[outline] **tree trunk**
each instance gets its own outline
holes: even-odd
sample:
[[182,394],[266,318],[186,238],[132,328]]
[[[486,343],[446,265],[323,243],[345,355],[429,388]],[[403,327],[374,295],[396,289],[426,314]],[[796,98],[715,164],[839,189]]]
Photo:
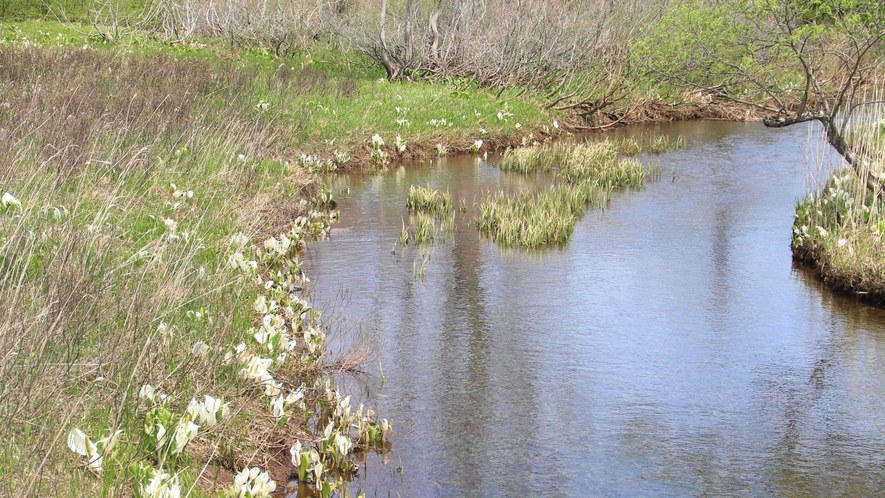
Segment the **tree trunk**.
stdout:
[[381,62],[386,71],[388,80],[392,81],[397,77],[398,72],[394,67],[389,57],[389,52],[387,44],[385,31],[386,11],[386,0],[381,0],[380,25],[380,31],[379,35],[380,43],[380,56]]
[[767,127],[780,128],[803,122],[818,121],[823,125],[827,143],[852,167],[858,176],[875,195],[881,197],[883,193],[883,186],[879,178],[872,174],[870,160],[855,152],[846,140],[839,128],[830,116],[806,116],[789,117],[777,116],[768,116],[763,119],[763,124]]
[[404,65],[411,65],[413,55],[412,36],[412,28],[414,12],[413,11],[413,0],[407,0],[406,7],[406,13],[403,37],[405,53],[404,61]]

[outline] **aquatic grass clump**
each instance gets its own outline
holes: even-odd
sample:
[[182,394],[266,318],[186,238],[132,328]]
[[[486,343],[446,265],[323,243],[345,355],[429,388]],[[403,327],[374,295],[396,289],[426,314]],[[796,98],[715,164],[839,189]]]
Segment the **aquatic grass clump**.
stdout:
[[455,213],[451,195],[448,191],[444,192],[428,187],[411,185],[407,200],[407,205],[410,211],[408,227],[404,219],[400,240],[400,244],[404,246],[413,243],[420,245],[426,244],[436,239],[441,231],[453,233]]
[[437,228],[433,217],[426,213],[420,212],[409,217],[412,222],[411,225],[413,227],[411,240],[418,244],[424,244],[430,242],[434,237],[437,231]]
[[685,146],[685,139],[681,134],[674,139],[668,135],[653,135],[640,150],[643,152],[656,154],[673,151],[680,149]]
[[619,188],[628,187],[639,188],[643,185],[644,181],[650,170],[634,159],[621,159],[623,160],[599,161],[576,161],[571,163],[560,172],[561,178],[570,184],[577,184],[587,182],[602,188]]
[[635,155],[643,152],[643,148],[638,140],[632,137],[627,137],[616,140],[612,142],[618,154],[628,156]]
[[529,248],[561,245],[567,242],[578,220],[584,213],[589,205],[595,204],[607,199],[607,193],[603,190],[587,184],[576,186],[550,186],[538,193],[524,192],[512,196],[500,191],[493,195],[488,196],[480,203],[480,213],[477,224],[481,233],[503,246]]
[[410,213],[408,226],[404,219],[399,243],[403,246],[409,245],[410,243],[418,245],[425,245],[439,239],[441,233],[447,233],[451,234],[454,230],[454,213],[451,213],[441,218],[424,212]]
[[529,147],[515,148],[510,148],[506,149],[502,157],[500,166],[502,171],[512,171],[517,173],[526,174],[536,171],[547,172],[551,170],[554,164],[554,155],[549,153],[549,149],[538,145],[534,145]]
[[453,205],[450,192],[443,193],[438,190],[427,187],[411,185],[407,199],[407,205],[410,211],[425,213],[437,216],[444,216],[453,213]]
[[605,205],[614,188],[641,188],[647,178],[658,178],[658,170],[644,166],[638,160],[618,158],[625,152],[636,153],[639,143],[631,138],[620,142],[609,141],[577,143],[561,142],[507,150],[502,158],[501,169],[524,174],[535,171],[555,171],[556,182],[537,194],[525,192],[510,196],[500,192],[486,197],[480,206],[480,213],[477,223],[481,233],[502,245],[531,248],[565,244],[572,232],[575,224],[589,207]]

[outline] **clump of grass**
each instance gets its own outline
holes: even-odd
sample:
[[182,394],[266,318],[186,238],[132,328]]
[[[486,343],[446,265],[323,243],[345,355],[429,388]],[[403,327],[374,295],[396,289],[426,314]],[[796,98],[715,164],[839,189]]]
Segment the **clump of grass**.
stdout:
[[443,216],[450,215],[453,211],[453,203],[449,192],[441,192],[437,189],[432,189],[429,187],[411,185],[407,199],[407,205],[410,211],[420,212],[442,217]]
[[487,196],[480,206],[480,214],[477,223],[481,232],[502,245],[528,248],[561,245],[567,242],[577,221],[589,207],[601,205],[608,200],[610,192],[616,188],[641,188],[648,177],[656,177],[656,170],[645,167],[634,159],[619,159],[620,150],[630,150],[636,142],[628,142],[630,147],[607,140],[598,142],[576,144],[563,142],[507,151],[502,160],[502,169],[524,173],[550,170],[555,166],[556,182],[539,193],[525,192],[512,196],[501,193]]
[[590,205],[598,205],[607,200],[607,191],[586,183],[573,186],[550,186],[538,193],[524,192],[512,196],[502,192],[487,196],[480,204],[480,215],[477,221],[480,232],[494,240],[502,246],[532,248],[561,245],[567,242],[578,220]]
[[603,188],[614,188],[631,187],[638,188],[642,186],[649,170],[636,160],[630,159],[620,160],[592,161],[575,161],[561,171],[561,177],[570,184],[576,184],[588,182]]
[[639,140],[632,138],[581,143],[559,142],[506,150],[501,159],[501,170],[525,174],[536,171],[547,172],[557,168],[561,176],[571,183],[594,177],[603,186],[621,187],[628,186],[640,186],[644,178],[640,168],[629,162],[621,164],[614,160],[619,156],[629,156],[644,152],[660,152],[681,147],[684,141],[681,136],[674,141],[667,136],[657,135],[651,138],[646,146],[642,147]]
[[535,171],[546,172],[553,168],[554,156],[548,153],[547,148],[535,145],[534,146],[519,148],[510,148],[506,149],[501,159],[501,166],[502,171],[510,171],[523,174],[527,174]]
[[400,239],[400,244],[405,246],[411,243],[419,245],[425,245],[435,240],[441,229],[436,220],[433,216],[422,212],[410,213],[408,226],[403,220],[403,226]]
[[624,138],[611,142],[619,154],[629,156],[638,154],[644,150],[637,139],[630,137]]
[[403,246],[413,243],[420,245],[426,244],[436,239],[439,233],[444,231],[450,233],[454,231],[454,206],[449,192],[441,192],[437,189],[421,186],[411,185],[407,200],[407,205],[410,211],[408,227],[403,221],[403,227],[400,242]]
[[653,135],[642,148],[642,152],[653,153],[655,154],[677,150],[681,148],[685,145],[685,140],[683,136],[679,135],[674,139],[667,135]]
[[419,212],[409,217],[413,225],[412,240],[418,244],[426,244],[432,240],[437,231],[437,227],[433,217],[426,213]]

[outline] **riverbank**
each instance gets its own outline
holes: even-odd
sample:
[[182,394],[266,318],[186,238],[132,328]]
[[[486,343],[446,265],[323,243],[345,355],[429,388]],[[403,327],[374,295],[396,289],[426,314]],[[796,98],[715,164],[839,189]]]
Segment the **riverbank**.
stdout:
[[794,259],[814,269],[818,276],[830,287],[838,292],[876,306],[882,306],[885,302],[885,223],[881,215],[885,208],[880,197],[871,193],[850,167],[833,174],[825,185],[797,203],[791,243]]

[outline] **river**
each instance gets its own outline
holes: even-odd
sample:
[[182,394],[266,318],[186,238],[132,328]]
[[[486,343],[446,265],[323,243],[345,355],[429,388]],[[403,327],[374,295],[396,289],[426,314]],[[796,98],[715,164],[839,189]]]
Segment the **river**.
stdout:
[[[432,246],[423,279],[416,275],[426,251],[396,244],[408,214],[405,203],[410,184],[448,189],[456,203],[462,198],[471,207],[489,190],[531,188],[536,178],[502,173],[491,157],[488,162],[461,157],[435,160],[382,175],[351,174],[333,180],[342,218],[330,240],[311,244],[302,259],[313,282],[311,300],[320,309],[330,309],[329,325],[371,339],[378,359],[364,366],[370,388],[362,397],[393,422],[392,450],[385,465],[373,454],[351,488],[361,487],[368,496],[885,496],[885,312],[830,293],[810,272],[791,261],[790,236],[794,202],[807,193],[806,162],[807,128],[765,129],[761,124],[702,121],[659,126],[657,132],[685,136],[687,145],[679,151],[639,157],[658,166],[663,174],[640,191],[615,192],[607,208],[586,213],[565,248],[528,253],[502,249],[478,235],[471,210],[458,216],[454,237],[442,237]],[[649,132],[649,128],[624,130],[626,134]]]

